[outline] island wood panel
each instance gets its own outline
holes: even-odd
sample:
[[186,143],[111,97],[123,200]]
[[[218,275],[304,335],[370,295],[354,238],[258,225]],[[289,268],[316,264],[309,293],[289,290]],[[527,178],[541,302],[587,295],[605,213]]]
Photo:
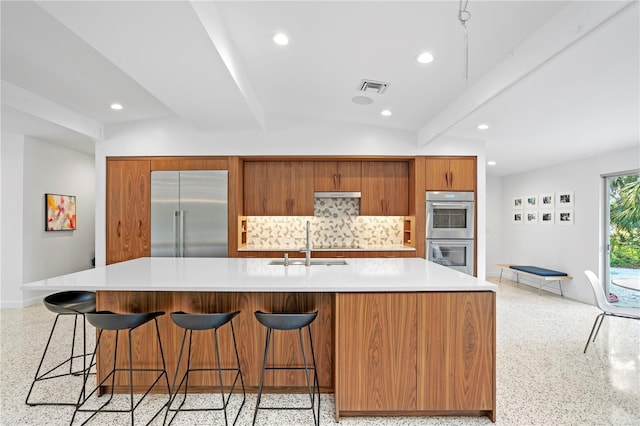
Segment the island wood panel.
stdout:
[[[97,312],[106,310],[120,313],[143,313],[156,311],[158,299],[152,292],[98,292],[96,307]],[[151,321],[133,330],[131,334],[132,338],[132,346],[133,368],[160,369],[162,364],[158,355],[159,351],[155,323]],[[97,376],[101,382],[113,367],[115,346],[116,342],[115,331],[105,330],[102,334],[97,356]],[[116,363],[116,368],[129,369],[129,356],[128,347],[129,337],[128,330],[118,332]],[[157,378],[157,373],[149,372],[134,373],[134,384],[136,390],[144,390]],[[118,372],[115,376],[116,390],[128,392],[129,372]],[[108,380],[102,388],[101,392],[108,391],[112,380]],[[115,307],[127,307],[123,310]],[[159,317],[159,326],[163,318]],[[166,382],[164,390],[166,393]]]
[[[169,379],[173,383],[183,331],[170,320],[170,312],[182,311],[194,313],[220,311],[228,312],[238,310],[242,312],[233,320],[243,377],[248,390],[254,391],[258,388],[263,357],[266,329],[255,319],[254,311],[274,312],[309,307],[320,312],[312,328],[317,365],[323,392],[331,392],[333,388],[333,361],[332,346],[333,308],[332,295],[325,293],[301,293],[213,292],[153,292],[97,291],[98,309],[124,313],[131,312],[147,312],[159,310],[167,313],[159,319],[162,340]],[[142,333],[134,354],[134,367],[160,365],[157,345],[150,338],[155,338],[154,329],[145,326],[138,331]],[[213,342],[212,337],[203,332],[196,332],[193,339],[197,347],[192,354],[192,365],[204,368],[217,365],[212,360]],[[280,378],[276,385],[272,374],[265,382],[265,391],[272,391],[284,388],[293,392],[307,392],[304,378],[289,382]],[[219,330],[222,364],[234,366],[230,328],[225,326]],[[192,392],[206,392],[217,385],[217,377],[205,372],[205,374],[191,376],[189,385]],[[272,345],[275,363],[286,365],[297,362],[297,358],[289,354],[288,347],[293,347],[286,339]],[[98,358],[98,377],[103,379],[112,360],[109,356],[114,342],[107,336],[105,345]],[[126,392],[128,380],[118,376],[115,388],[117,392]],[[152,375],[135,377],[139,381],[138,390],[150,384]],[[178,370],[178,378],[185,372],[182,364]],[[232,374],[225,374],[224,379],[227,383]],[[157,385],[155,392],[163,392]],[[119,358],[119,364],[125,363],[124,359]],[[103,390],[110,389],[106,385]]]
[[416,411],[416,296],[412,293],[341,293],[336,295],[336,332],[337,346],[336,361],[338,368],[336,404],[340,411],[349,412],[385,412]]
[[[335,392],[336,420],[342,415],[486,415],[495,422],[495,292],[426,292],[422,293],[386,294],[338,293],[335,302],[336,339],[335,352],[336,378]],[[389,354],[386,347],[393,347],[396,352]],[[397,359],[404,363],[398,366]]]
[[494,418],[495,408],[495,292],[451,292],[449,293],[427,293],[418,295],[418,410],[437,411],[474,411],[489,412],[490,417]]
[[[318,315],[311,325],[311,332],[313,340],[313,346],[320,385],[324,388],[332,388],[332,370],[333,366],[332,349],[332,308],[331,295],[326,293],[272,293],[272,301],[271,312],[311,312],[318,311]],[[272,335],[268,366],[301,368],[304,366],[302,353],[300,349],[300,338],[297,330],[281,331],[275,329]],[[273,386],[285,388],[296,387],[306,387],[307,383],[304,370],[270,370],[267,375],[272,381]],[[311,346],[308,337],[308,331],[305,327],[302,331],[303,346],[308,365],[312,365]],[[313,376],[309,376],[312,381]]]

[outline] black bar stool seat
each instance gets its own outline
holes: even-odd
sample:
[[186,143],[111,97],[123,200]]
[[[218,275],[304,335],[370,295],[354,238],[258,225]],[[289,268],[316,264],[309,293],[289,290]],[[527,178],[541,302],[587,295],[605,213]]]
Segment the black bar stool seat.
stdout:
[[[113,364],[111,370],[84,399],[82,393],[78,400],[70,423],[72,426],[78,412],[88,412],[93,413],[82,424],[86,423],[99,413],[130,413],[132,426],[136,423],[134,415],[135,410],[149,393],[160,381],[164,375],[169,401],[171,396],[164,355],[160,335],[157,318],[165,314],[164,312],[134,313],[122,314],[109,311],[99,311],[85,314],[88,322],[99,330],[95,348],[91,360],[92,364],[100,347],[103,331],[115,331],[115,342],[113,352]],[[152,321],[154,322],[157,340],[163,368],[133,368],[133,346],[132,332],[141,326]],[[114,393],[115,377],[117,372],[128,372],[130,403],[129,408],[115,409],[104,409],[112,401]],[[136,403],[134,399],[134,373],[153,372],[157,373],[154,381]],[[119,334],[122,330],[128,333],[128,368],[116,368]],[[111,377],[111,393],[108,399],[97,408],[86,408],[92,398],[106,382]],[[151,423],[164,409],[168,402],[158,410],[147,424]],[[83,390],[86,386],[88,375],[86,375]]]
[[[38,402],[29,401],[34,387],[37,382],[68,376],[78,376],[82,374],[87,374],[92,365],[86,366],[87,351],[86,346],[86,329],[85,314],[95,311],[96,305],[96,293],[87,291],[66,291],[48,295],[44,298],[43,303],[48,310],[56,314],[52,328],[38,367],[26,398],[25,403],[30,406],[41,405],[66,405],[75,406],[77,402],[62,402],[58,401]],[[71,347],[71,355],[42,374],[41,370],[45,359],[59,319],[61,315],[74,315],[74,323]],[[82,316],[83,328],[83,351],[81,355],[75,355],[75,341],[78,316]],[[73,361],[82,357],[82,370],[73,370]],[[60,368],[69,363],[69,368],[68,372],[60,373]]]
[[[229,424],[227,408],[239,378],[242,389],[242,402],[234,419],[233,424],[237,422],[246,399],[245,389],[236,342],[234,329],[232,321],[241,311],[221,313],[187,313],[180,311],[170,314],[172,321],[178,326],[184,329],[182,341],[174,378],[172,396],[165,417],[165,424],[170,425],[180,411],[222,411],[224,415],[225,425]],[[189,374],[196,372],[217,371],[221,400],[221,406],[212,408],[183,408],[187,398],[188,392]],[[215,352],[216,368],[191,368],[191,359],[193,331],[207,331],[212,330]],[[222,367],[217,330],[226,324],[230,325],[233,345],[236,361],[236,367]],[[189,335],[189,340],[187,362],[187,368],[176,388],[176,383],[185,345],[187,334]],[[236,372],[225,398],[225,387],[222,375],[223,371]],[[183,399],[176,409],[172,407],[184,383]],[[174,413],[168,423],[166,422],[170,411]]]
[[[258,410],[311,410],[313,415],[314,425],[320,426],[320,390],[310,325],[316,318],[318,313],[317,311],[309,313],[266,313],[259,310],[254,313],[258,322],[267,328],[264,356],[259,387],[253,420],[255,426]],[[281,406],[260,406],[261,402],[265,371],[268,370],[304,370],[308,392],[310,400],[310,406],[291,406],[287,407]],[[299,338],[300,348],[303,360],[303,367],[267,367],[268,356],[271,337],[273,330],[279,330],[284,331],[297,330]],[[308,365],[307,358],[304,348],[302,333],[303,328],[307,328],[311,352],[312,365]],[[313,385],[311,382],[309,370],[313,370]]]

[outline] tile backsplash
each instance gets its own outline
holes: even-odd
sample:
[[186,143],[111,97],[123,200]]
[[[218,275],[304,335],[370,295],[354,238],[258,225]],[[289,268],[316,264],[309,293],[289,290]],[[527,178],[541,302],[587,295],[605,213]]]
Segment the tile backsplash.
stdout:
[[359,198],[324,198],[314,200],[314,216],[247,216],[247,248],[293,248],[297,249],[304,246],[306,241],[306,222],[310,221],[310,235],[311,243],[314,248],[356,248],[401,246],[403,242],[403,216],[359,216]]

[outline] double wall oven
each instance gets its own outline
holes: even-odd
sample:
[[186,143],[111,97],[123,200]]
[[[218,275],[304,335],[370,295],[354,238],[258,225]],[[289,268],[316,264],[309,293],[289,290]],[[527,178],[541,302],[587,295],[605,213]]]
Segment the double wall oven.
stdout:
[[474,192],[426,192],[426,251],[428,260],[471,275],[474,273]]

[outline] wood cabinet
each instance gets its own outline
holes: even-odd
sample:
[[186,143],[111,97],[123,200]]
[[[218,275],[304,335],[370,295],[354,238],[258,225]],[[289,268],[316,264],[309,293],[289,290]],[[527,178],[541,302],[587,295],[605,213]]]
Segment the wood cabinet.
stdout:
[[475,190],[476,174],[476,157],[427,157],[425,165],[425,176],[426,174],[425,186],[425,190],[473,191]]
[[375,293],[340,293],[336,295],[336,415],[371,415],[400,412],[408,415],[474,413],[495,418],[495,292],[475,292]]
[[360,208],[360,214],[376,216],[384,215],[391,216],[401,216],[408,215],[409,191],[409,169],[408,162],[404,161],[366,161],[362,163],[362,194]]
[[244,165],[244,215],[251,216],[266,216],[270,215],[279,216],[313,216],[313,163],[302,161],[246,161]]
[[353,192],[361,191],[361,161],[318,161],[314,163],[314,191],[324,191],[328,192],[335,191],[340,191]]
[[340,411],[364,411],[371,412],[416,410],[416,314],[415,293],[368,293],[356,294],[337,294],[337,304],[339,324],[336,361],[338,366],[338,383],[339,407]]
[[143,257],[150,256],[150,160],[107,160],[106,179],[106,264]]
[[495,411],[495,292],[451,292],[449,293],[426,293],[418,295],[417,337],[418,357],[417,362],[418,388],[417,392],[418,410],[457,410]]

